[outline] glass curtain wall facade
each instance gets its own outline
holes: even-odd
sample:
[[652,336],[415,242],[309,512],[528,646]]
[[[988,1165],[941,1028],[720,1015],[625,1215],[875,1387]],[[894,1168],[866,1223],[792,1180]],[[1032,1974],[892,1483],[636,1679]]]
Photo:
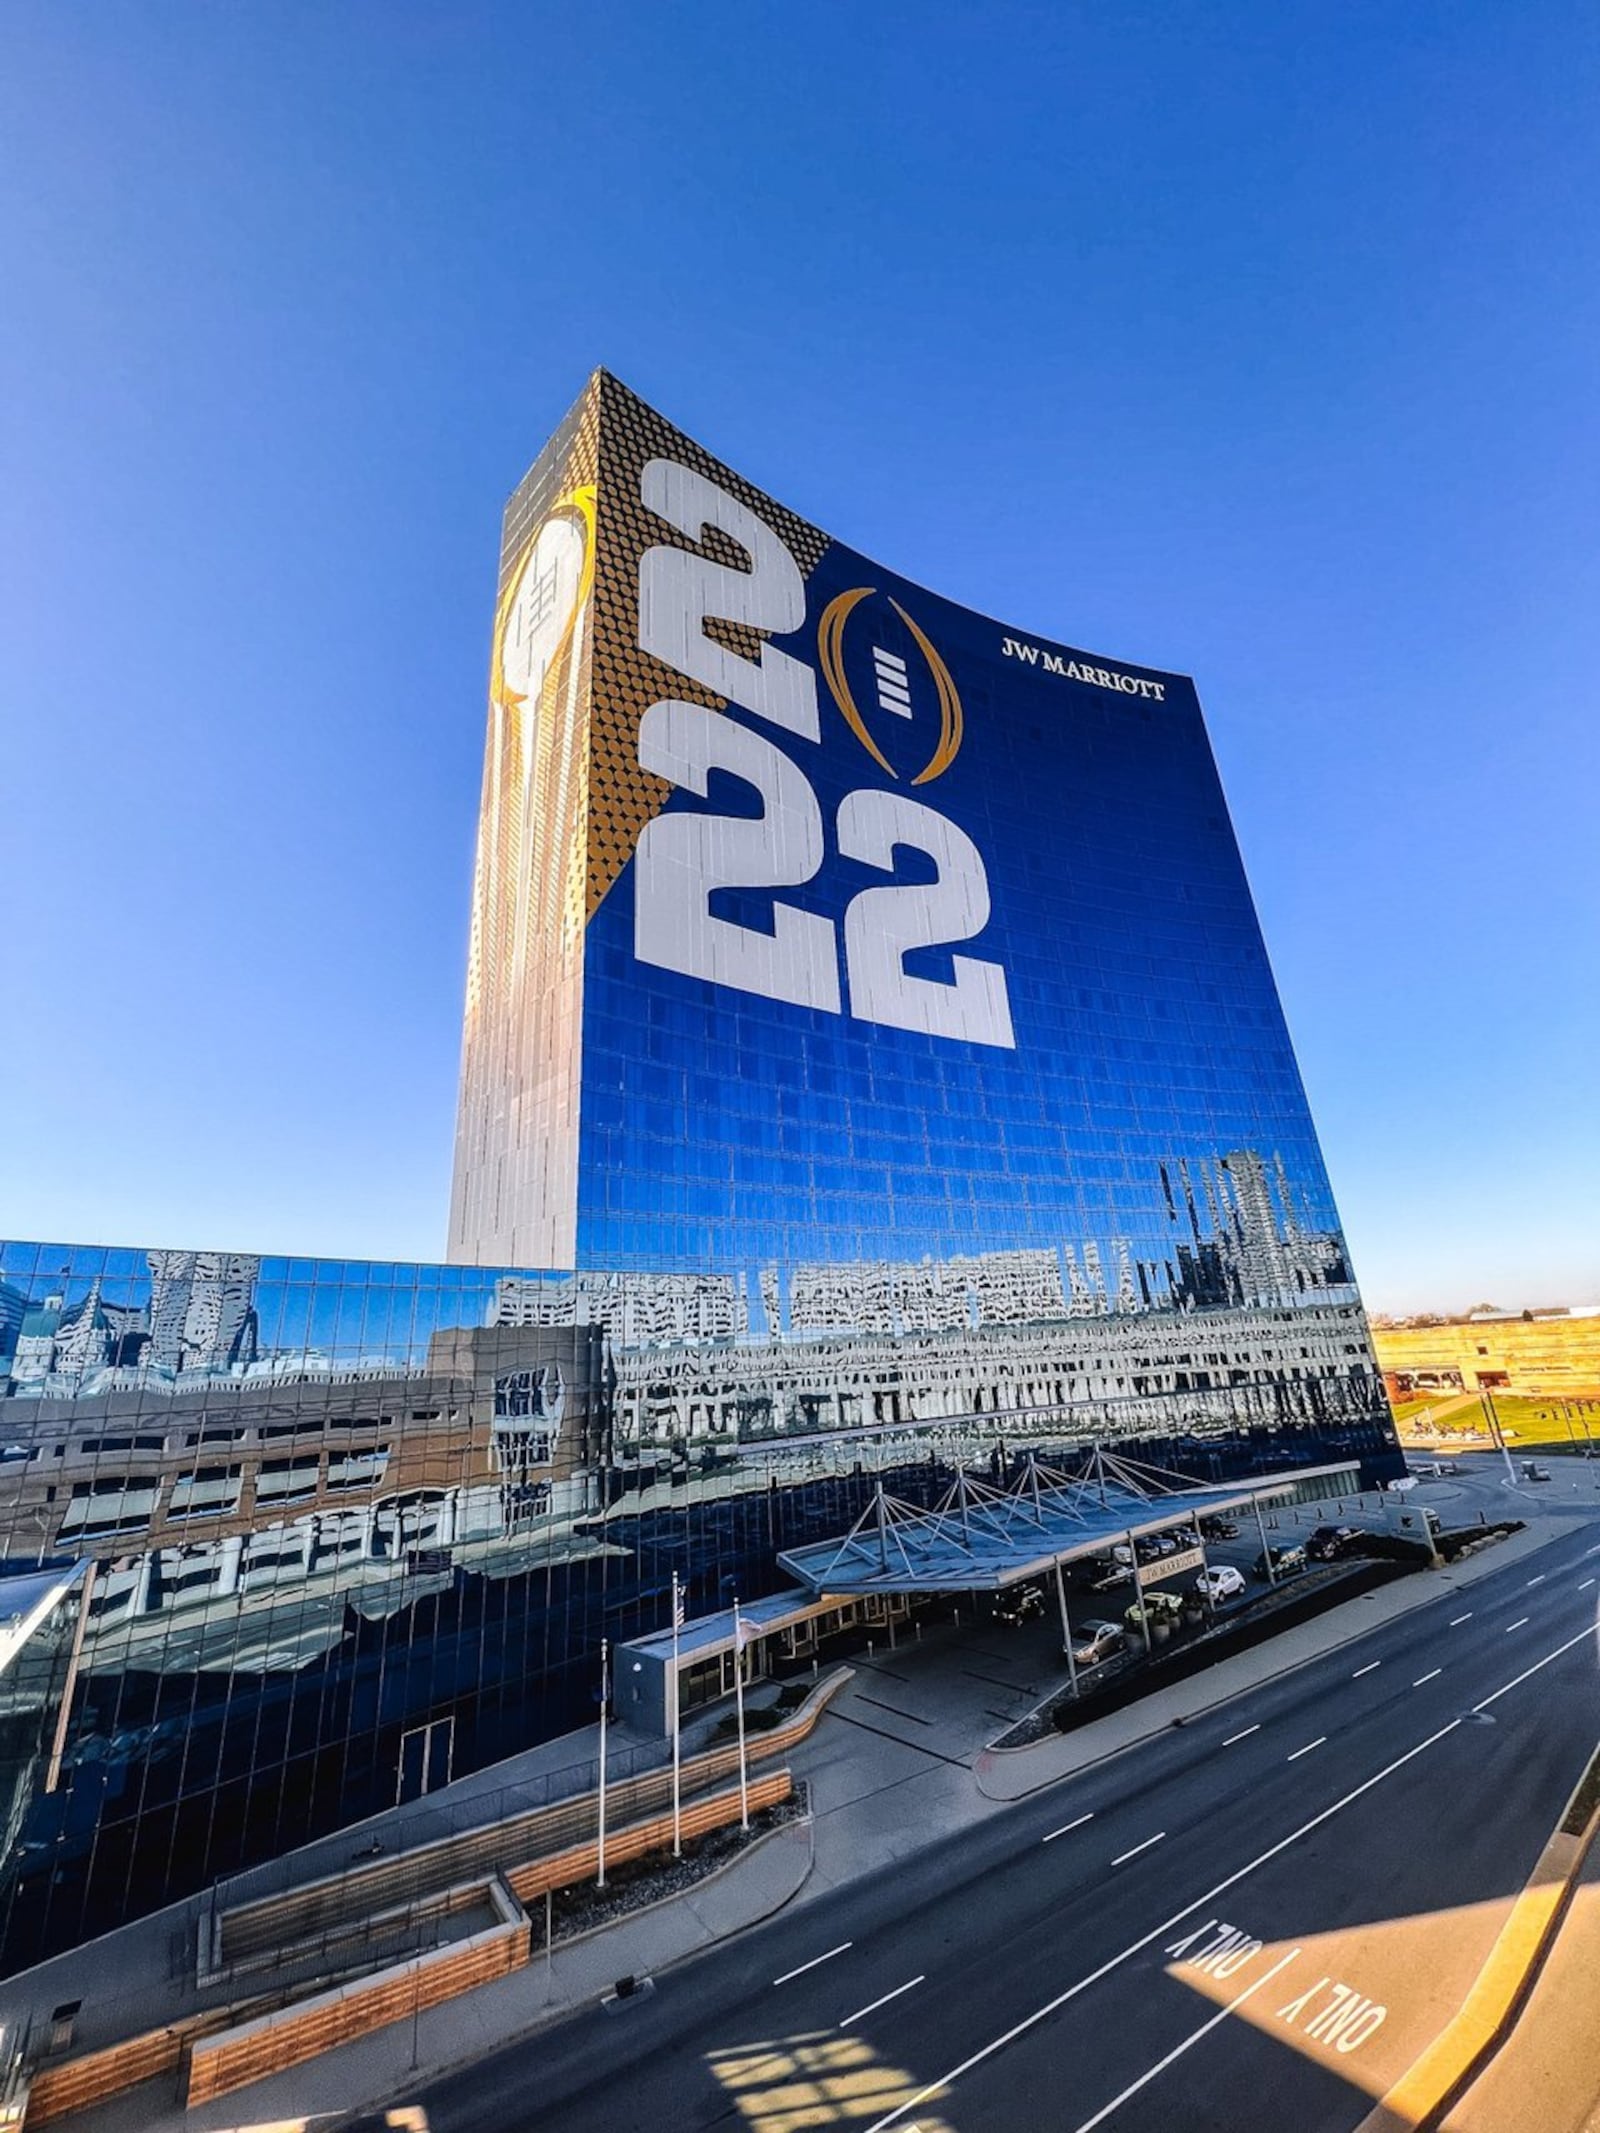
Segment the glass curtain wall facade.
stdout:
[[1398,1459],[1362,1310],[1192,684],[1182,677],[1089,656],[989,621],[899,579],[781,509],[600,373],[509,503],[494,631],[449,1248],[445,1266],[293,1260],[224,1251],[0,1243],[0,1621],[51,1594],[13,1742],[1,1903],[9,1968],[591,1719],[601,1644],[662,1628],[675,1569],[696,1614],[783,1586],[776,1555],[844,1530],[882,1477],[906,1499],[931,1502],[961,1466],[997,1475],[1018,1452],[1113,1437],[1202,1479],[1355,1456],[1380,1473]]

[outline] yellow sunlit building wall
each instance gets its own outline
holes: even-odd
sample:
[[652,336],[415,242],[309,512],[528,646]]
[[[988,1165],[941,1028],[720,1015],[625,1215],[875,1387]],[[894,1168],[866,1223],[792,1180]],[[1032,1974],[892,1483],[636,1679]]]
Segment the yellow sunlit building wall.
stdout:
[[1468,1321],[1429,1326],[1373,1327],[1373,1339],[1378,1362],[1392,1393],[1402,1396],[1454,1389],[1473,1391],[1485,1387],[1554,1396],[1592,1394],[1600,1390],[1600,1314],[1567,1317]]

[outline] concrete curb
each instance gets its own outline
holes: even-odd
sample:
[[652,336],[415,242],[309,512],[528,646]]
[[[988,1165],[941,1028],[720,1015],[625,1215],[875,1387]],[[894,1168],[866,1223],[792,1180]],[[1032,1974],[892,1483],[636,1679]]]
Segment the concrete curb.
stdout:
[[1436,2133],[1446,2115],[1507,2040],[1547,1958],[1600,1825],[1600,1805],[1591,1812],[1579,1834],[1569,1834],[1564,1826],[1600,1757],[1598,1746],[1542,1853],[1458,2013],[1356,2128],[1356,2133]]
[[[771,1841],[795,1826],[804,1826],[810,1834],[808,1866],[794,1892],[748,1923],[755,1924],[785,1906],[808,1877],[815,1853],[814,1816],[808,1807],[804,1813],[790,1817],[788,1821],[762,1833],[750,1844],[680,1890],[674,1891],[592,1926],[557,1939],[553,1947],[557,1958],[605,1933],[625,1928],[671,1904],[698,1896],[736,1868],[741,1867]],[[529,1968],[544,1960],[542,1947],[530,1952]],[[726,1938],[743,1926],[716,1937]]]
[[[1342,1602],[1308,1623],[1282,1633],[1287,1638],[1326,1625],[1336,1632],[1274,1665],[1261,1666],[1258,1659],[1274,1649],[1271,1641],[1249,1652],[1218,1660],[1214,1667],[1084,1726],[1072,1735],[1054,1735],[1012,1750],[986,1746],[972,1764],[975,1785],[984,1798],[1009,1805],[1104,1762],[1292,1673],[1443,1597],[1436,1580],[1467,1583],[1516,1561],[1565,1536],[1562,1530],[1543,1532],[1531,1526],[1444,1569],[1421,1572],[1386,1589],[1402,1596],[1402,1602],[1377,1621],[1340,1621],[1347,1609],[1356,1609],[1377,1595],[1367,1594]],[[1111,1728],[1119,1718],[1143,1711],[1160,1700],[1172,1699],[1137,1731],[1072,1758],[1064,1752],[1071,1742],[1085,1742],[1101,1726]],[[1024,1763],[1037,1758],[1024,1780]]]

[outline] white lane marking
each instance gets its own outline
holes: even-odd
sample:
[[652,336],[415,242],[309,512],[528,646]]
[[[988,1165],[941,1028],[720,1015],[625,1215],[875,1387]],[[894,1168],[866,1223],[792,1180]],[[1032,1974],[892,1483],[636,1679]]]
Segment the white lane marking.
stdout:
[[1166,1832],[1159,1832],[1134,1847],[1130,1850],[1114,1858],[1111,1863],[1112,1866],[1119,1866],[1164,1839]]
[[1577,1588],[1580,1591],[1591,1588],[1596,1582],[1596,1578],[1592,1577],[1581,1582]]
[[1473,1618],[1473,1610],[1468,1612],[1451,1620],[1448,1625],[1451,1627],[1459,1626],[1463,1623]]
[[925,1981],[925,1973],[918,1976],[887,1993],[843,2019],[838,2025],[841,2030],[846,2028]]
[[1545,1574],[1540,1574],[1526,1581],[1527,1587],[1531,1588],[1545,1581]]
[[847,1941],[781,1975],[773,1980],[774,1986],[778,1986],[811,1970],[842,1952],[845,1952],[854,1945],[853,1941]]
[[1373,1661],[1356,1670],[1352,1675],[1352,1679],[1360,1678],[1364,1675],[1381,1667],[1382,1661]]
[[1280,1958],[1277,1963],[1198,2028],[1187,2038],[1108,2103],[1077,2127],[1074,2133],[1091,2133],[1127,2101],[1211,2031],[1216,2028],[1299,1955],[1301,1949],[1295,1948]]
[[1291,1762],[1296,1760],[1324,1744],[1327,1736],[1321,1736],[1306,1744],[1289,1755],[1286,1760]]
[[1472,1708],[1475,1713],[1483,1710],[1514,1688],[1579,1644],[1595,1636],[1592,1626],[1579,1632]]
[[1527,1624],[1530,1618],[1524,1617],[1517,1620],[1517,1621],[1507,1626],[1505,1633],[1510,1633]]
[[1082,1826],[1095,1818],[1091,1811],[1047,1834],[1041,1841],[1047,1843]]
[[1049,2017],[1101,1979],[1266,1864],[1457,1729],[1463,1721],[1456,1717],[1228,1876],[951,2069],[947,2074],[926,2085],[870,2125],[865,2133],[884,2133],[910,2110],[941,2093],[961,2077]]
[[1585,1550],[1585,1559],[1591,1558],[1600,1553],[1600,1545],[1595,1545]]
[[1442,1672],[1442,1668],[1435,1668],[1413,1682],[1413,1688],[1419,1688],[1433,1679],[1438,1678]]
[[1225,1738],[1221,1745],[1232,1745],[1246,1738],[1260,1730],[1259,1722],[1247,1727],[1241,1731]]

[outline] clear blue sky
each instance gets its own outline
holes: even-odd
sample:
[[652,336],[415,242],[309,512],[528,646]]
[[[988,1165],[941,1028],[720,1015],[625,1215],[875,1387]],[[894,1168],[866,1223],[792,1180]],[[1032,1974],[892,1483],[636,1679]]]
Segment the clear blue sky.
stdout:
[[1600,593],[1595,504],[1600,495],[1600,17],[1576,0],[1408,5],[767,4],[130,4],[13,0],[0,70],[0,896],[0,1235],[434,1257],[443,1243],[489,618],[502,498],[597,361],[801,513],[952,597],[1063,640],[1197,676],[1359,1271],[1375,1308],[1600,1298]]

